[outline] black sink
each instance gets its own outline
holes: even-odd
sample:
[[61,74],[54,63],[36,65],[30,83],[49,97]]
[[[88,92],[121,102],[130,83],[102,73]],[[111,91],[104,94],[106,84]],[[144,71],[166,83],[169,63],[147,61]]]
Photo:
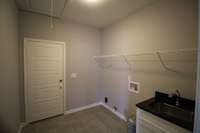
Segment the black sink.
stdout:
[[160,95],[154,97],[154,98],[149,99],[135,105],[139,108],[155,115],[168,121],[184,128],[188,130],[193,131],[194,121],[194,115],[195,105],[195,101],[194,101],[180,97],[179,98],[179,106],[176,106],[176,99],[170,98],[169,98],[167,94],[166,94],[159,93],[155,92]]
[[149,104],[149,107],[154,110],[158,112],[162,113],[168,116],[173,117],[176,119],[181,120],[179,121],[193,122],[194,120],[194,112],[187,110],[181,108],[173,105],[168,104],[168,103],[157,102],[153,102]]

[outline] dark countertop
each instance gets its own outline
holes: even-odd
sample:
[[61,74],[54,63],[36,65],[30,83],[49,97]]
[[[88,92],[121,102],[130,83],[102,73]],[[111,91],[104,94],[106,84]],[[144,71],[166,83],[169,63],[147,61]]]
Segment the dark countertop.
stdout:
[[[184,110],[186,110],[190,112],[192,112],[193,116],[192,116],[189,121],[189,119],[186,115],[182,114],[179,115],[183,115],[178,118],[170,115],[168,115],[161,110],[154,108],[149,105],[153,104],[157,106],[158,105],[160,104],[158,103],[164,103],[162,99],[161,101],[156,99],[157,98],[153,98],[146,100],[136,105],[139,108],[153,114],[170,122],[175,124],[188,130],[193,131],[194,119],[193,115],[194,117],[193,111],[194,113],[194,108],[195,102],[193,101],[182,98],[182,102],[180,103],[185,103],[181,105],[183,106],[178,107]],[[167,100],[166,98],[165,102],[171,100]],[[170,110],[170,108],[167,109]],[[170,103],[169,101],[168,103]]]

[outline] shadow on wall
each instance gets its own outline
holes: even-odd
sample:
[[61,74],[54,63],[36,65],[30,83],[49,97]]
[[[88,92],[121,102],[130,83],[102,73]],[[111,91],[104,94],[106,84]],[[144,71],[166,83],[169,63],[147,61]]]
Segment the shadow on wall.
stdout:
[[3,121],[1,117],[0,120],[0,133],[11,133],[11,131],[6,125]]

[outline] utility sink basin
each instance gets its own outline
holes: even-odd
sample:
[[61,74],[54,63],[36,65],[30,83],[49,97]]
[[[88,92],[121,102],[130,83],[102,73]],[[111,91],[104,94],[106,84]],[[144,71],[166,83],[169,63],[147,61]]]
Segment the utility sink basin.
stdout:
[[178,97],[178,105],[180,106],[176,106],[177,102],[177,97],[169,97],[169,95],[164,93],[159,92],[155,92],[155,97],[153,97],[137,104],[136,105],[138,108],[150,113],[167,121],[177,125],[188,130],[193,131],[194,123],[194,117],[195,105],[195,101],[181,97]]
[[176,106],[165,103],[159,102],[153,102],[149,104],[149,108],[150,108],[155,111],[166,115],[170,117],[173,117],[175,119],[182,120],[188,122],[193,122],[194,120],[194,112],[180,108]]

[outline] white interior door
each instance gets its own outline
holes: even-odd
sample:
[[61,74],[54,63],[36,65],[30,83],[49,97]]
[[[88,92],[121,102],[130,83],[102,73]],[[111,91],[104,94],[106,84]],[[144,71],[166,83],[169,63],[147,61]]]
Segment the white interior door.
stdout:
[[32,39],[25,39],[24,47],[25,47],[24,57],[25,61],[25,80],[26,114],[26,118],[27,122],[31,122],[43,119],[60,114],[64,113],[64,43],[62,43],[51,41],[47,41]]

